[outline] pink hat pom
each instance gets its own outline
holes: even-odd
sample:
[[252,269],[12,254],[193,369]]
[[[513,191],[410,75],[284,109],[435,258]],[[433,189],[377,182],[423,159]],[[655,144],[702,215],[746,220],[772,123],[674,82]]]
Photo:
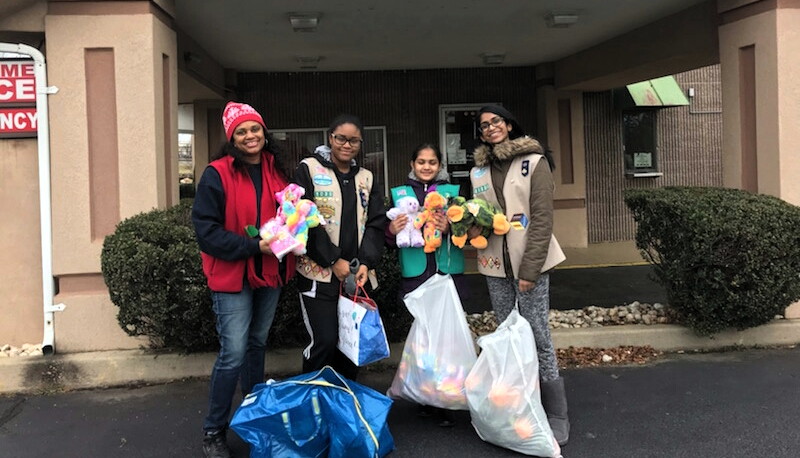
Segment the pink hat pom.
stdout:
[[231,139],[234,131],[238,125],[246,121],[255,121],[262,125],[266,131],[266,126],[261,115],[252,107],[250,105],[231,101],[227,103],[223,113],[222,120],[227,140]]

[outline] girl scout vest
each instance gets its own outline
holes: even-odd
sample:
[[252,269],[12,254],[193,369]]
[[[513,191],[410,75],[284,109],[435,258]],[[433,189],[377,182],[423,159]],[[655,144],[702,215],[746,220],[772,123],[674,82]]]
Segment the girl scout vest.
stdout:
[[[308,168],[314,187],[314,194],[313,199],[325,221],[324,229],[327,233],[332,243],[338,246],[342,217],[342,196],[340,187],[334,171],[323,166],[316,158],[311,157],[301,160]],[[356,185],[356,221],[347,221],[343,223],[349,225],[356,222],[358,226],[358,242],[360,246],[366,226],[368,201],[373,183],[373,174],[365,168],[360,168],[354,178]],[[300,274],[309,279],[330,284],[332,277],[332,271],[330,266],[321,266],[306,255],[298,256],[297,270]],[[373,287],[377,287],[374,271],[370,271],[370,281]]]
[[[483,250],[478,250],[478,271],[484,275],[496,277],[506,277],[506,269],[504,264],[503,237],[505,237],[506,244],[514,278],[518,278],[518,272],[525,249],[530,207],[530,182],[533,171],[541,157],[539,153],[515,156],[504,181],[503,190],[506,205],[505,213],[512,227],[506,236],[490,235],[487,248]],[[491,168],[487,166],[471,168],[470,176],[474,197],[483,199],[499,207],[491,177]],[[540,272],[546,272],[565,260],[565,256],[555,237],[551,234],[547,257]]]
[[[435,258],[437,265],[437,269],[447,274],[456,274],[464,272],[464,258],[463,251],[451,243],[449,237],[444,237],[443,243],[435,252]],[[427,256],[422,247],[399,248],[399,256],[402,278],[412,278],[421,275],[425,270],[427,262]],[[408,196],[416,197],[414,190],[410,185],[394,187],[390,190],[395,207],[400,198]],[[440,184],[436,186],[436,191],[443,195],[447,200],[458,195],[459,186],[452,184]]]

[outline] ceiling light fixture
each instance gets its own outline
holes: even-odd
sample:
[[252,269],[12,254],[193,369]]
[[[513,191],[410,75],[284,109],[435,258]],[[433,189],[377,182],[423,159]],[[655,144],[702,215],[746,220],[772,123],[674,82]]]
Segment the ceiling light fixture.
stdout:
[[292,27],[295,32],[312,32],[316,31],[320,16],[320,13],[312,12],[306,13],[288,13],[287,15],[290,21]]
[[579,17],[576,13],[556,13],[550,12],[545,16],[545,20],[547,27],[552,28],[566,28],[578,22]]
[[505,54],[503,53],[485,53],[481,55],[484,65],[491,66],[495,66],[500,65],[504,62]]
[[300,64],[300,69],[315,69],[318,67],[318,63],[323,59],[323,56],[296,56],[295,59],[298,64]]

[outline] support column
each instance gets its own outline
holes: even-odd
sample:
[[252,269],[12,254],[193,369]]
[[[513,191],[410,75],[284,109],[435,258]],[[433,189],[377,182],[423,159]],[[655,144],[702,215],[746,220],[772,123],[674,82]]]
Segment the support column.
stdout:
[[550,63],[536,66],[537,137],[552,150],[556,168],[553,173],[556,187],[554,205],[554,232],[563,248],[586,248],[588,244],[586,201],[585,159],[583,125],[583,100],[581,91],[557,91],[554,86],[553,67]]
[[59,292],[56,301],[69,305],[55,323],[59,352],[138,347],[140,342],[127,336],[116,322],[116,307],[110,302],[100,269],[100,254],[105,236],[113,232],[118,221],[155,207],[162,208],[175,204],[178,198],[177,151],[177,42],[171,14],[162,8],[170,2],[157,1],[91,2],[50,0],[45,23],[50,84],[60,87],[59,95],[51,99],[50,114],[53,180],[54,274],[58,279]]
[[800,0],[764,0],[747,2],[739,1],[718,1],[720,16],[719,37],[723,95],[723,173],[724,185],[777,196],[795,205],[800,205],[800,132],[797,128],[800,123],[800,81],[797,77],[800,73]]
[[[718,0],[720,16],[719,36],[723,94],[723,177],[725,186],[744,189],[776,196],[794,205],[800,205],[800,131],[797,127],[800,123],[800,7],[800,0]],[[800,318],[800,301],[787,308],[786,318]]]

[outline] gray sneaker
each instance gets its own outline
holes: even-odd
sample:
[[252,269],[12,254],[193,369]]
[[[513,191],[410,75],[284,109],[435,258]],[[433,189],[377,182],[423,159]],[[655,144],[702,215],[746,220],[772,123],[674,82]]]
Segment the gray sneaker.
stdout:
[[203,440],[203,445],[202,445],[204,456],[207,458],[231,458],[231,452],[226,442],[225,431],[215,432],[217,433],[206,434]]

